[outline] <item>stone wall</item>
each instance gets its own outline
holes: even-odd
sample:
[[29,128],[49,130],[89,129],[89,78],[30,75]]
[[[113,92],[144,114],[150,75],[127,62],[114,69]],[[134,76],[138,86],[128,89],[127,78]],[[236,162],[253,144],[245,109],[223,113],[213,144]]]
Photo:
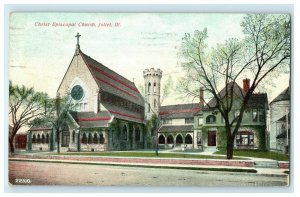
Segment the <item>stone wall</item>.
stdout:
[[99,92],[99,90],[98,85],[97,85],[95,80],[90,72],[83,59],[81,55],[78,55],[74,56],[66,73],[59,87],[58,92],[60,95],[62,97],[71,91],[72,87],[76,86],[74,85],[81,85],[84,91],[84,96],[80,103],[87,103],[87,107],[84,111],[95,111],[96,106],[94,106],[99,104],[95,94]]

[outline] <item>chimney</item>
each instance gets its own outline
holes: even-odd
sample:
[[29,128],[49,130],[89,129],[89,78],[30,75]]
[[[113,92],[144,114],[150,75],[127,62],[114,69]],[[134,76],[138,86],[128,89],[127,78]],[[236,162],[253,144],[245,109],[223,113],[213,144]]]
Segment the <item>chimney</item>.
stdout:
[[243,90],[246,92],[248,92],[250,88],[250,79],[247,78],[243,80]]
[[204,90],[202,86],[200,89],[200,107],[203,107],[204,105]]

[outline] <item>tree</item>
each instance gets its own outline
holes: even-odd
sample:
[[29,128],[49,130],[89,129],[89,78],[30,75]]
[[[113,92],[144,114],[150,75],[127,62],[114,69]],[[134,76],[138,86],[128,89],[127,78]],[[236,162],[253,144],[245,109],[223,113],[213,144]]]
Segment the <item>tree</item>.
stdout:
[[48,98],[47,94],[39,92],[35,92],[33,88],[28,88],[24,86],[13,85],[11,81],[9,83],[9,114],[12,124],[11,132],[9,134],[9,140],[10,152],[13,154],[15,150],[14,145],[14,139],[18,131],[24,126],[28,125],[29,121],[43,114],[44,112],[44,101]]
[[[234,140],[240,126],[248,102],[251,96],[259,85],[268,77],[275,76],[284,71],[288,70],[290,63],[290,44],[291,39],[290,18],[288,15],[271,14],[248,14],[243,19],[241,26],[245,35],[244,39],[240,40],[232,38],[227,40],[222,44],[218,44],[216,47],[209,49],[206,43],[207,33],[206,27],[203,31],[196,30],[193,35],[187,33],[182,40],[180,55],[183,60],[182,67],[186,74],[185,78],[181,80],[181,88],[186,95],[198,97],[199,93],[199,87],[203,87],[210,95],[216,101],[214,106],[207,106],[210,108],[215,108],[220,112],[224,119],[227,139],[227,158],[232,160],[233,154]],[[252,75],[252,81],[249,88],[246,92],[240,89],[241,101],[239,112],[239,116],[230,119],[230,114],[233,106],[233,102],[236,97],[235,93],[236,81],[239,81],[245,75]],[[225,92],[219,92],[220,86],[225,87]]]
[[48,99],[46,102],[46,112],[42,115],[33,119],[30,123],[31,126],[38,126],[40,125],[47,126],[54,129],[57,142],[57,153],[60,153],[60,133],[66,129],[68,124],[73,124],[72,122],[72,118],[69,113],[71,111],[75,109],[78,105],[72,98],[69,94],[66,94],[62,99],[58,94],[56,98],[52,99]]

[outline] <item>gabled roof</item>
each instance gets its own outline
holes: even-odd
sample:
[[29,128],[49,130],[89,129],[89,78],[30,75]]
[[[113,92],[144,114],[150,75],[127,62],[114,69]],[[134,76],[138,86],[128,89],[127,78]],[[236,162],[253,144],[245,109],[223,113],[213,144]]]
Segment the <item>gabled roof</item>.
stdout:
[[70,114],[80,127],[81,128],[91,128],[104,127],[108,127],[108,124],[112,118],[109,112],[105,111],[102,111],[96,114],[93,112],[79,112],[72,111]]
[[[228,82],[227,88],[230,92],[230,88],[234,87],[233,88],[233,91],[236,96],[239,97],[243,97],[245,94],[244,90],[236,83],[234,82],[230,82],[229,84]],[[213,97],[207,104],[205,107],[207,109],[209,109],[209,107],[213,108],[216,107],[217,103],[216,99]],[[225,87],[219,92],[218,96],[219,94],[221,98],[225,96],[226,92],[226,87]]]
[[285,100],[290,100],[290,87],[287,88],[283,91],[275,98],[271,101],[271,103]]
[[101,91],[104,91],[113,94],[130,101],[137,104],[141,106],[144,106],[144,100],[134,83],[123,77],[92,58],[80,51],[80,54],[91,72],[91,73],[96,81]]
[[199,103],[191,103],[189,104],[181,104],[175,105],[161,106],[159,110],[159,114],[161,118],[187,118],[192,117],[201,110]]
[[[253,93],[250,98],[248,102],[247,107],[254,108],[262,108],[266,107],[268,110],[268,101],[267,94],[265,93]],[[234,96],[242,98],[243,97],[247,94],[245,92],[237,83],[233,82],[230,82],[227,86],[228,89],[232,87],[233,87]],[[209,106],[212,108],[216,107],[217,102],[215,98],[212,98],[207,104],[204,108],[204,109],[208,110],[210,109]],[[219,93],[220,97],[224,97],[226,93],[226,87],[224,87]]]
[[176,126],[174,125],[172,126],[162,126],[159,131],[160,132],[192,132],[193,130],[193,125],[180,125]]

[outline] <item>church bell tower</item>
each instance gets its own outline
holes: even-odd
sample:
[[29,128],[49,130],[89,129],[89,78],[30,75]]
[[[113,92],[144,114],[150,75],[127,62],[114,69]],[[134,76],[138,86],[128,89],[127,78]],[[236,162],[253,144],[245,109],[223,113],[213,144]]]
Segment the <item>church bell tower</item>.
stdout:
[[162,71],[159,69],[156,70],[153,68],[149,69],[145,69],[143,72],[145,84],[145,119],[148,120],[150,119],[153,114],[154,114],[158,115],[159,111],[160,103],[160,86],[162,75]]

